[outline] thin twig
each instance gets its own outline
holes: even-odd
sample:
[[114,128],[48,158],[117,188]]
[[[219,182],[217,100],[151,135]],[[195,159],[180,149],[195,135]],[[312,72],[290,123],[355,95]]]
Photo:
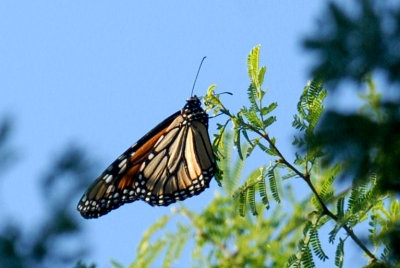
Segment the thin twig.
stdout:
[[[274,150],[280,159],[280,161],[284,164],[306,182],[311,189],[321,206],[323,210],[323,214],[328,216],[337,222],[339,220],[337,216],[328,209],[328,208],[313,185],[310,178],[309,174],[304,174],[301,172],[289,162],[286,159],[283,155],[278,149],[272,141],[267,133],[263,133],[257,129],[253,128],[252,126],[242,122],[245,126],[253,131],[258,134],[267,141]],[[378,260],[376,257],[363,243],[355,234],[352,229],[346,223],[343,227],[347,233],[360,248],[374,261]]]
[[[302,173],[298,170],[285,159],[282,154],[275,145],[269,138],[268,134],[261,135],[274,149],[279,156],[283,163],[286,165],[305,181],[311,189],[321,206],[324,214],[325,214],[337,222],[339,220],[337,216],[330,211],[311,182],[310,176]],[[355,234],[352,229],[346,223],[343,227],[347,233],[360,248],[374,261],[378,260],[373,253],[369,250]]]
[[[280,160],[280,162],[284,164],[306,182],[316,197],[321,206],[323,210],[323,214],[327,215],[332,219],[337,222],[339,221],[338,217],[328,209],[328,208],[313,185],[311,181],[310,176],[308,172],[304,174],[289,162],[286,159],[272,141],[267,133],[259,130],[248,124],[242,120],[239,122],[248,129],[249,129],[261,136],[261,137],[267,141],[278,156]],[[373,262],[378,260],[374,254],[369,250],[355,234],[352,229],[346,223],[343,227],[347,233],[360,248],[371,258]],[[225,114],[231,118],[238,118],[231,114],[228,109],[227,109],[221,104],[220,104],[222,108],[221,112]]]

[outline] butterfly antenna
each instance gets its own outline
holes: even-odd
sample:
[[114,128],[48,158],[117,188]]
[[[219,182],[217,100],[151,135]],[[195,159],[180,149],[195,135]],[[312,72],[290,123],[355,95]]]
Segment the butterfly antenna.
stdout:
[[204,60],[206,59],[206,57],[205,55],[202,59],[197,72],[193,85],[191,93],[191,98],[193,95],[193,93],[197,79],[202,65]]

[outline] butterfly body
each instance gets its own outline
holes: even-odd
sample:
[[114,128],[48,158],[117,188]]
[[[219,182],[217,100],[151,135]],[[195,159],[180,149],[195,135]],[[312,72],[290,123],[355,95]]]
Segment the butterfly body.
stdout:
[[168,117],[127,150],[105,170],[89,188],[81,199],[77,207],[83,217],[88,218],[97,218],[122,205],[140,199],[153,206],[166,206],[177,201],[199,194],[207,187],[216,170],[215,160],[208,135],[208,116],[201,107],[200,101],[196,96],[189,99],[183,109]]

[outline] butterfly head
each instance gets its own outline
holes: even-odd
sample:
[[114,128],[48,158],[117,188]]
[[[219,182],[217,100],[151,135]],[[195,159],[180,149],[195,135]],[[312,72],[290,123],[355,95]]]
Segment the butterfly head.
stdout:
[[196,96],[191,97],[188,99],[186,104],[181,111],[182,116],[189,121],[189,122],[194,120],[199,121],[208,126],[208,116],[206,112],[201,108],[201,102],[199,98],[195,95]]
[[201,102],[199,98],[200,97],[198,97],[195,95],[191,97],[186,100],[187,101],[187,105],[190,104],[194,106],[199,106],[199,107],[201,106]]

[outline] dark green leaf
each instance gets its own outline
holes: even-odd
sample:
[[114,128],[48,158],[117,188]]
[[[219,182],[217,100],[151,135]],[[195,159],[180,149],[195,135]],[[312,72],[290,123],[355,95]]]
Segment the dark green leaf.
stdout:
[[336,250],[335,259],[335,264],[337,268],[341,268],[343,267],[344,253],[344,239],[343,241],[340,237],[339,239],[339,242]]

